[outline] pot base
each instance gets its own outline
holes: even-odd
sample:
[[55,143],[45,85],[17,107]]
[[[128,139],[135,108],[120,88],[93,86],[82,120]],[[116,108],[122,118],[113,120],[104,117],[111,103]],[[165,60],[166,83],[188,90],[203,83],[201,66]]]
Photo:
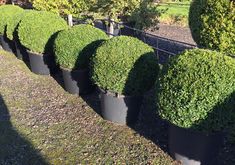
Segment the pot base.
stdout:
[[117,97],[112,94],[105,93],[103,90],[99,90],[101,91],[101,113],[104,119],[107,120],[120,124],[125,125],[129,125],[133,124],[137,121],[138,117],[138,116],[142,102],[142,98],[140,95],[139,97],[135,96]]
[[223,145],[224,135],[223,133],[211,134],[207,135],[203,133],[199,132],[194,132],[188,129],[178,127],[174,125],[170,124],[169,129],[169,145],[170,155],[175,159],[180,161],[185,165],[216,165],[217,159],[216,161],[217,156]]

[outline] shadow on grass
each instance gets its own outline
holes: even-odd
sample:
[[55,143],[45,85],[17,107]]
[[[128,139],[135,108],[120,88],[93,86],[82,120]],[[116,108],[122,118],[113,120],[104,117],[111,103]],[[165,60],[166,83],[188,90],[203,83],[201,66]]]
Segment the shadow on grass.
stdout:
[[147,139],[151,140],[154,143],[158,146],[165,152],[169,154],[168,147],[168,123],[160,118],[157,113],[157,109],[154,89],[152,89],[152,90],[145,94],[144,98],[143,99],[143,103],[140,112],[138,120],[134,125],[129,126],[139,134]]
[[35,164],[46,165],[48,164],[43,158],[37,150],[35,150],[28,140],[27,140],[18,133],[12,125],[10,121],[10,116],[7,108],[1,95],[0,93],[0,164],[13,164],[26,165]]
[[98,89],[94,88],[96,89],[91,93],[82,95],[80,95],[83,100],[99,115],[101,116],[101,105],[100,98],[99,94],[100,96]]

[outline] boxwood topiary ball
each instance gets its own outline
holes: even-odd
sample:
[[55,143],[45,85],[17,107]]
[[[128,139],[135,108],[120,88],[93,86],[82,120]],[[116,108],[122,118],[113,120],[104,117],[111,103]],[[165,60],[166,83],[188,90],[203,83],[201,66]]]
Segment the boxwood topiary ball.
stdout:
[[199,47],[222,51],[235,56],[235,1],[233,0],[194,0],[191,4],[189,15],[189,24],[193,38]]
[[25,14],[31,12],[37,12],[33,10],[23,10],[23,12],[21,12],[17,13],[12,16],[12,19],[8,20],[6,28],[6,35],[8,39],[13,40],[15,36],[16,37],[17,37],[16,34],[19,23]]
[[92,78],[95,84],[96,84],[101,88],[105,90],[113,91],[113,92],[125,95],[137,96],[141,95],[152,87],[156,80],[159,71],[159,67],[157,59],[152,48],[138,39],[131,37],[123,36],[115,37],[111,39],[104,42],[97,50],[95,55],[92,59]]
[[90,25],[77,25],[67,30],[61,31],[58,35],[55,41],[54,49],[56,57],[56,60],[59,65],[64,68],[70,69],[87,68],[89,67],[89,62],[90,58],[94,53],[97,48],[101,43],[103,41],[108,38],[105,32],[102,31]]
[[228,127],[235,119],[235,65],[235,59],[214,51],[195,49],[194,50],[185,51],[185,52],[171,59],[169,63],[163,67],[159,82],[157,86],[157,99],[160,116],[172,123],[180,127],[193,129],[207,132],[220,131]]
[[68,28],[66,21],[61,18],[60,16],[49,12],[43,11],[35,11],[25,15],[24,16],[19,24],[18,31],[19,41],[20,39],[21,44],[27,48],[31,51],[37,53],[43,53],[51,51],[53,47],[54,40],[58,32],[67,28]]
[[0,7],[0,35],[3,35],[5,33],[5,29],[8,22],[9,20],[10,22],[13,18],[15,14],[16,15],[25,11],[21,8],[17,6],[13,5],[3,5],[1,6]]

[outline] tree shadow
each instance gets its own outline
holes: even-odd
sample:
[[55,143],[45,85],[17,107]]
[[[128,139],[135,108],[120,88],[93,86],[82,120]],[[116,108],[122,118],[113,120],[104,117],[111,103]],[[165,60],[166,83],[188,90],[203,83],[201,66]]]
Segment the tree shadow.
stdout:
[[49,164],[46,161],[34,147],[30,142],[20,135],[11,123],[9,114],[8,109],[1,95],[0,96],[0,164],[17,164],[21,165],[30,164],[36,164],[45,165]]

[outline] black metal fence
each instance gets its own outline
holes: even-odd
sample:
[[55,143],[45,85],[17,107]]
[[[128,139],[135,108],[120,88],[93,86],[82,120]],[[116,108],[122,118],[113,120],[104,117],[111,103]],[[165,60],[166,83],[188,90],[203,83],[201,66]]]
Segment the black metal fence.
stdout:
[[[113,21],[116,27],[114,34],[108,34],[106,26],[103,20],[96,20],[94,24],[96,25],[94,26],[106,32],[107,34],[115,36],[124,35],[136,37],[138,38],[149,45],[154,49],[157,56],[159,60],[159,63],[165,63],[170,57],[180,53],[185,50],[188,49],[196,48],[196,45],[195,45],[188,43],[170,39],[155,35],[134,28],[129,26],[122,23],[115,22]],[[77,24],[82,22],[78,22],[74,24]],[[111,21],[109,20],[104,20],[106,21]]]

